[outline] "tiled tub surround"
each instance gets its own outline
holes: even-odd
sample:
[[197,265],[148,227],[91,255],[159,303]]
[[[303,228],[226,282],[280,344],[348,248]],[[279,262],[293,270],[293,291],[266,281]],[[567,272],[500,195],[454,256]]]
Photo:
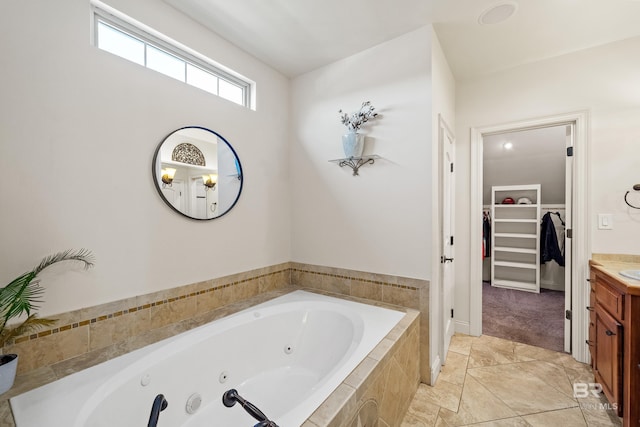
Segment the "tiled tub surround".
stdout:
[[[412,307],[416,304],[416,295],[428,295],[428,282],[419,284],[423,287],[404,285],[412,280],[389,276],[289,263],[277,265],[150,294],[59,315],[58,326],[54,329],[18,339],[4,348],[3,353],[20,353],[19,373],[13,388],[0,397],[0,427],[14,426],[7,398],[11,397],[75,372],[185,331],[300,287],[301,274],[316,278],[309,288],[323,290],[323,280],[328,287],[343,282],[333,292],[357,296],[370,289],[369,299]],[[419,318],[427,318],[428,299],[419,296],[419,305],[425,314]],[[426,334],[422,332],[421,343]]]
[[[11,405],[17,420],[24,422],[24,427],[87,425],[141,425],[149,419],[145,401],[150,404],[158,393],[163,393],[170,404],[162,416],[168,426],[204,425],[212,420],[223,426],[240,426],[250,422],[251,418],[239,408],[229,410],[222,405],[220,398],[225,391],[238,386],[240,393],[250,398],[282,426],[300,426],[312,413],[407,314],[403,311],[383,308],[300,290],[295,291],[177,336],[79,373],[12,400]],[[185,413],[184,403],[189,395],[196,392],[202,395],[202,407],[192,415]],[[228,381],[217,381],[223,372]]]

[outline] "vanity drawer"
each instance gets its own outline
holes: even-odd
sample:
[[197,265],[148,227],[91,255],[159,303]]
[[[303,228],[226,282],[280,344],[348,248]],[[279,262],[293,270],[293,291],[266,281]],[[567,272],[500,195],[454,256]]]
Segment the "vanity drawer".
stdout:
[[612,285],[607,279],[598,274],[597,278],[595,296],[596,296],[597,304],[606,309],[614,317],[619,320],[624,320],[624,294]]

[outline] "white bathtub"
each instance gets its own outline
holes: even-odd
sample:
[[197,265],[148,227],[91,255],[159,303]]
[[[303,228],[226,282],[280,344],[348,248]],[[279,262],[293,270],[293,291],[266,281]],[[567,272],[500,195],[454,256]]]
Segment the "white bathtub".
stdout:
[[[241,396],[254,404],[281,427],[299,427],[405,314],[401,312],[302,291],[296,291],[79,372],[10,399],[17,427],[131,427],[146,426],[155,395],[164,394],[169,406],[160,414],[158,427],[249,427],[257,423],[238,404],[230,408],[223,406],[221,397],[226,390],[235,388]],[[192,415],[186,410],[188,399],[196,393],[201,396],[201,406]]]

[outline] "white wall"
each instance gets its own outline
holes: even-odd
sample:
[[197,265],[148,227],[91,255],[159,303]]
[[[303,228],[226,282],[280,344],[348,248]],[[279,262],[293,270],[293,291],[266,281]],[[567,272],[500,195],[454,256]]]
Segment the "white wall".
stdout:
[[[623,109],[610,108],[603,111],[594,118],[592,126],[592,135],[594,143],[592,149],[592,183],[593,253],[615,253],[640,254],[640,210],[629,208],[624,201],[624,194],[628,191],[632,192],[627,199],[640,208],[640,192],[632,190],[632,186],[640,183],[640,72],[640,64],[637,53],[640,46],[640,40],[633,55],[636,60],[635,81],[627,89],[627,96],[632,99],[635,95],[635,104],[633,108]],[[613,214],[614,230],[597,230],[597,216],[600,212]]]
[[[633,212],[624,204],[623,195],[635,183],[639,183],[640,150],[637,145],[640,134],[640,56],[636,55],[640,48],[640,38],[635,38],[515,68],[468,81],[458,82],[456,101],[457,110],[456,125],[458,162],[462,165],[458,179],[456,224],[459,238],[456,255],[456,313],[460,321],[468,321],[470,286],[480,285],[470,283],[469,268],[470,256],[479,256],[478,250],[469,247],[469,223],[476,218],[469,218],[470,182],[469,170],[470,160],[470,128],[486,126],[574,111],[589,109],[591,129],[589,143],[591,151],[590,204],[592,252],[619,253],[640,253],[640,218],[639,211]],[[604,231],[596,229],[597,213],[614,213],[614,230]],[[588,260],[581,260],[582,266]]]
[[[96,254],[97,266],[86,273],[65,272],[42,283],[47,287],[42,316],[195,282],[290,260],[288,164],[289,83],[286,78],[185,17],[160,0],[110,0],[110,5],[250,78],[258,84],[257,111],[249,110],[114,56],[90,46],[90,9],[88,0],[63,1],[32,0],[4,2],[0,19],[0,94],[0,169],[9,179],[0,180],[2,207],[0,214],[0,281],[2,285],[36,265],[43,256],[69,248],[88,248]],[[219,219],[202,223],[181,217],[166,206],[154,188],[150,167],[155,148],[169,132],[187,125],[198,125],[216,130],[228,140],[238,152],[245,174],[243,194],[233,211]],[[177,248],[190,247],[188,253]]]
[[[439,354],[443,323],[440,286],[441,277],[440,272],[440,242],[439,238],[441,230],[439,191],[441,184],[439,168],[440,159],[442,156],[439,145],[439,118],[441,117],[452,132],[455,132],[455,99],[456,83],[438,39],[437,34],[433,31],[432,36],[432,141],[432,160],[431,167],[433,172],[432,195],[432,245],[433,249],[432,256],[432,270],[430,292],[430,309],[429,313],[430,329],[430,359],[431,363],[444,362],[446,355]],[[432,373],[431,379],[433,384],[439,366],[431,366]],[[454,235],[459,235],[454,229]],[[457,159],[454,164],[458,164]]]
[[[438,119],[440,115],[452,130],[455,125],[455,81],[433,28],[428,26],[294,79],[292,83],[292,132],[291,145],[292,207],[292,251],[293,261],[431,280],[429,325],[430,331],[429,362],[434,374],[439,369],[438,358],[441,323],[438,236],[440,232],[438,193],[439,179]],[[349,168],[339,168],[328,160],[344,157],[340,137],[346,131],[339,119],[338,110],[353,111],[369,99],[381,115],[362,129],[366,133],[365,154],[378,154],[384,158],[360,169],[360,176],[353,177]]]
[[[298,77],[292,81],[291,158],[290,166],[292,183],[292,245],[293,261],[425,279],[431,277],[432,201],[432,187],[431,26],[417,30],[337,62]],[[353,176],[350,168],[341,168],[327,160],[344,157],[340,136],[347,131],[340,121],[338,111],[342,109],[349,113],[358,109],[363,101],[371,101],[380,115],[375,120],[366,124],[362,130],[366,133],[365,154],[378,154],[384,158],[360,169],[360,176]]]

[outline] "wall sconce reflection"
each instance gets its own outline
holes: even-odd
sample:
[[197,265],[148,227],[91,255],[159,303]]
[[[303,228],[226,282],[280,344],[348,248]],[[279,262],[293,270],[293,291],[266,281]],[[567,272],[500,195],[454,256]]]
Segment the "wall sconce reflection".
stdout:
[[209,189],[214,190],[218,180],[218,175],[216,174],[204,174],[206,175],[202,175],[203,183],[207,190]]
[[162,187],[164,188],[168,186],[171,187],[176,171],[176,169],[172,168],[161,169],[161,173]]

